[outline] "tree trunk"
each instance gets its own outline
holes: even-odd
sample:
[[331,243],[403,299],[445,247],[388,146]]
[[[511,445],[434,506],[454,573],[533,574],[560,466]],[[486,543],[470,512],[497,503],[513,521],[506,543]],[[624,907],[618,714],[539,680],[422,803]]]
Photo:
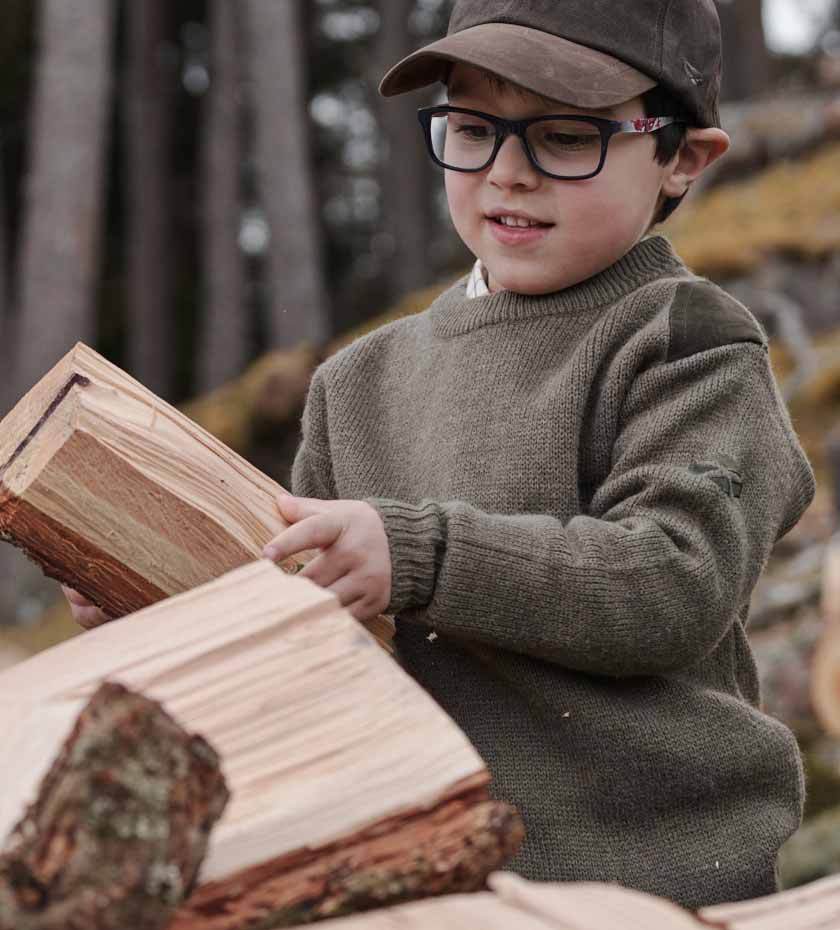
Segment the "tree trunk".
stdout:
[[40,9],[39,40],[40,58],[33,103],[32,132],[18,280],[19,294],[13,395],[18,397],[41,377],[78,339],[91,341],[95,333],[95,305],[102,208],[105,190],[104,173],[110,95],[114,5],[110,0],[43,0]]
[[[416,114],[418,101],[412,94],[379,101],[380,126],[385,140],[381,161],[380,178],[383,229],[385,234],[381,240],[388,255],[388,286],[391,300],[427,284],[430,278],[428,256],[430,239],[428,203],[430,199],[428,161]],[[415,45],[409,33],[408,24],[415,0],[384,0],[378,5],[381,19],[378,54],[380,77],[394,64],[412,51]]]
[[204,292],[206,296],[201,320],[202,332],[198,361],[197,386],[200,393],[210,391],[240,374],[249,357],[250,327],[244,305],[244,265],[238,237],[241,211],[240,176],[242,157],[242,129],[240,99],[241,73],[239,64],[242,52],[238,18],[232,0],[213,0],[211,8],[211,34],[210,91],[205,100],[205,123],[202,147]]
[[173,375],[171,346],[175,343],[172,328],[171,230],[172,226],[171,194],[169,189],[172,116],[172,94],[169,85],[170,76],[161,56],[161,50],[167,34],[168,0],[145,0],[126,4],[128,28],[127,41],[128,54],[126,112],[124,123],[128,275],[128,366],[132,374],[152,390],[164,396],[169,396]]
[[718,9],[721,21],[723,41],[723,72],[722,99],[726,101],[739,100],[762,94],[768,90],[771,74],[771,62],[765,39],[762,16],[762,0],[718,0]]
[[269,334],[272,347],[291,347],[303,341],[321,345],[329,335],[327,297],[323,278],[320,212],[311,175],[309,116],[306,105],[305,54],[307,43],[301,27],[300,0],[245,0],[243,7],[247,29],[247,59],[250,63],[254,96],[256,160],[260,197],[272,233],[268,264]]

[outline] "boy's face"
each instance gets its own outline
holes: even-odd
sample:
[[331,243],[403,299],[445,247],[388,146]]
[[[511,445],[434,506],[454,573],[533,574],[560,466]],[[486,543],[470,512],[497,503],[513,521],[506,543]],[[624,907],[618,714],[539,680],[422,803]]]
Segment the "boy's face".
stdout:
[[[598,176],[584,181],[561,181],[543,175],[530,164],[518,137],[508,136],[490,167],[476,174],[445,170],[445,184],[450,213],[458,235],[487,268],[490,290],[508,289],[523,294],[544,294],[566,288],[604,270],[628,252],[646,233],[652,222],[664,182],[672,166],[656,162],[654,135],[616,135],[610,141],[605,165]],[[549,102],[509,84],[494,88],[481,71],[458,63],[451,72],[449,103],[512,119],[552,114],[584,114],[622,120],[645,117],[641,97],[607,110],[580,110],[564,104]],[[503,212],[549,224],[526,231],[510,230],[491,217]]]

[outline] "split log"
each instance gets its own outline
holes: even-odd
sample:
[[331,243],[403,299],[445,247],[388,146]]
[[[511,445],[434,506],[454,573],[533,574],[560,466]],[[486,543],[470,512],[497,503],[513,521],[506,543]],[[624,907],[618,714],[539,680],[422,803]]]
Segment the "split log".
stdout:
[[491,890],[467,896],[457,895],[395,907],[369,914],[347,917],[329,923],[330,930],[506,930],[677,930],[817,930],[829,930],[840,926],[840,878],[835,876],[805,887],[751,901],[712,907],[693,914],[666,900],[613,885],[594,883],[531,883],[508,873],[496,873],[487,880]]
[[821,735],[803,746],[803,758],[807,790],[805,803],[804,818],[806,822],[828,810],[840,807],[840,740],[829,736]]
[[[228,794],[214,750],[199,736],[190,736],[155,702],[108,682],[98,688],[79,717],[40,786],[37,798],[14,828],[0,856],[0,930],[162,930],[191,889],[206,851],[209,833],[227,803]],[[19,767],[14,777],[27,777]]]
[[27,654],[16,646],[4,643],[0,645],[0,671],[5,668],[9,667],[26,658]]
[[811,700],[818,718],[826,734],[833,736],[840,736],[840,629],[835,625],[829,625],[817,645],[814,653],[811,689]]
[[763,710],[786,724],[796,735],[801,745],[819,736],[822,731],[822,725],[815,712],[812,701],[812,672],[815,650],[823,630],[822,618],[814,608],[806,608],[799,611],[793,620],[777,623],[769,628],[750,635],[750,642],[759,672]]
[[808,930],[829,930],[840,926],[840,877],[833,876],[800,888],[750,901],[716,906],[702,910],[698,915],[703,923],[720,930]]
[[779,859],[780,877],[785,886],[790,887],[802,886],[828,876],[836,875],[840,870],[840,806],[824,811],[804,823],[782,848]]
[[[825,630],[816,648],[814,659],[814,671],[812,683],[812,702],[827,734],[834,736],[840,735],[840,532],[832,538],[828,546],[824,562],[822,582],[821,609],[825,625]],[[840,444],[836,430],[828,444],[828,453],[831,464],[835,496],[835,514],[840,513]]]
[[465,735],[330,594],[307,580],[285,574],[266,560],[245,566],[210,583],[58,645],[0,673],[0,729],[4,734],[4,753],[17,761],[14,770],[0,773],[0,836],[16,821],[83,705],[104,677],[155,699],[187,730],[202,733],[219,752],[232,800],[212,835],[195,891],[174,917],[169,930],[242,930],[246,927],[277,927],[432,894],[475,890],[516,852],[524,831],[514,810],[489,798],[489,773]]
[[[49,576],[80,591],[110,617],[123,616],[162,599],[193,588],[260,557],[264,545],[287,525],[280,517],[275,500],[285,491],[278,485],[193,422],[83,344],[78,344],[16,406],[0,424],[0,534],[27,553]],[[387,647],[393,630],[391,622],[379,617],[371,627]],[[296,572],[313,552],[285,561],[286,571]]]

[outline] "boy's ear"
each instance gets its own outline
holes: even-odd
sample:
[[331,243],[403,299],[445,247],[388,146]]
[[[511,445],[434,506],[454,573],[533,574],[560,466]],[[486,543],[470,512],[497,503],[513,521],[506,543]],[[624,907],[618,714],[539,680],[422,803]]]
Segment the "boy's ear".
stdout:
[[679,198],[684,195],[693,181],[700,176],[705,169],[726,153],[730,146],[730,138],[726,132],[717,128],[692,128],[687,130],[685,140],[679,152],[668,168],[662,186],[662,194],[670,198]]

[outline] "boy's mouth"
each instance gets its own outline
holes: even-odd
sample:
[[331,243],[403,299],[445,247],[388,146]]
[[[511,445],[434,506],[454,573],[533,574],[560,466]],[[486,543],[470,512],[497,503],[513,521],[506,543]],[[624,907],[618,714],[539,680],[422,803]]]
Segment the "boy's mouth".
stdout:
[[494,213],[487,216],[489,220],[498,225],[510,228],[528,229],[531,228],[548,228],[555,224],[543,222],[529,216],[515,213]]
[[555,223],[547,223],[526,214],[518,212],[508,212],[501,210],[496,210],[486,215],[490,233],[495,241],[505,248],[512,247],[527,247],[535,245],[545,239],[554,227]]

